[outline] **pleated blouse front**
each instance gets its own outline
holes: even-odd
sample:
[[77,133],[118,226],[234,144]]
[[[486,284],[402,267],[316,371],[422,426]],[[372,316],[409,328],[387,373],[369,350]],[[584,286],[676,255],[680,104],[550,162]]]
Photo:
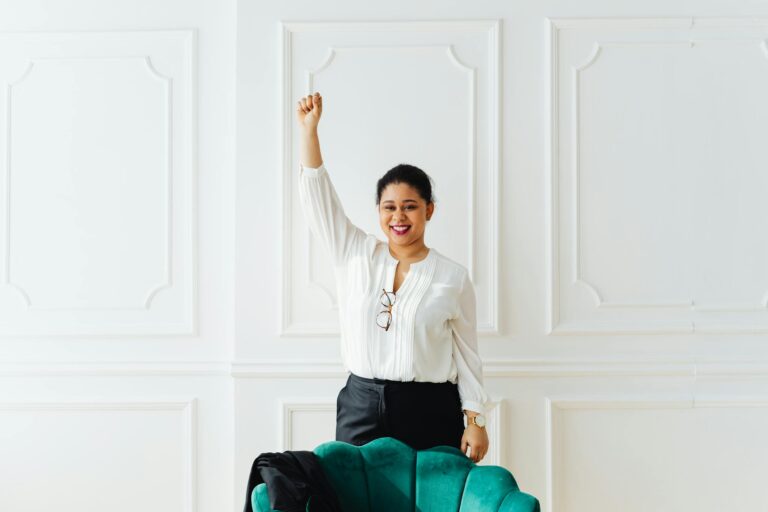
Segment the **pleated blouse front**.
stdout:
[[311,230],[334,263],[339,309],[342,360],[345,370],[364,377],[408,381],[457,383],[463,409],[484,413],[489,397],[483,386],[482,363],[478,352],[475,290],[465,267],[432,248],[424,259],[411,263],[407,275],[395,295],[391,324],[387,331],[377,325],[376,316],[385,308],[379,301],[384,289],[392,292],[398,260],[390,253],[389,244],[355,226],[346,215],[325,166],[314,168],[300,166],[298,188],[303,215]]

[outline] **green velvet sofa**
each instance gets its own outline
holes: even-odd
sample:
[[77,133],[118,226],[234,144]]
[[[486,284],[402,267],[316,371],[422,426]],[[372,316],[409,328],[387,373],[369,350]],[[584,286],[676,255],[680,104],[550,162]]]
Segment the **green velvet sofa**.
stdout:
[[[455,447],[441,446],[416,451],[406,444],[391,437],[382,437],[358,447],[341,441],[329,441],[318,446],[313,450],[336,493],[344,512],[540,512],[540,504],[535,497],[520,491],[514,478],[508,470],[499,466],[479,466]],[[270,507],[266,484],[261,482],[254,489],[251,497],[253,510],[257,512],[275,512]]]

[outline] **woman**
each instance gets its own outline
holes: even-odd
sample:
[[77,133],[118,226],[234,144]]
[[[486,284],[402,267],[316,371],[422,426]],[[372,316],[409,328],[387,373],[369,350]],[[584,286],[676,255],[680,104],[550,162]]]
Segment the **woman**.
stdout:
[[[424,244],[424,231],[435,210],[430,179],[421,169],[403,163],[395,167],[378,180],[376,202],[381,227],[388,239],[388,244],[355,226],[346,216],[322,160],[317,129],[322,110],[322,97],[316,92],[298,101],[296,112],[301,134],[300,151],[299,195],[304,216],[311,230],[333,260],[338,294],[342,359],[349,378],[337,397],[336,439],[360,446],[379,437],[392,436],[419,450],[439,445],[455,446],[477,463],[486,455],[489,443],[483,413],[488,396],[482,385],[482,364],[477,350],[475,293],[466,268]],[[463,414],[467,416],[466,429]]]

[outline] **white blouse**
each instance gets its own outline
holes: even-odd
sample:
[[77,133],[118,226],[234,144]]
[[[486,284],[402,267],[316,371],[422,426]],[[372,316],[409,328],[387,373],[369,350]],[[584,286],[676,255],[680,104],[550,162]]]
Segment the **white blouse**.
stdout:
[[483,387],[482,364],[478,351],[475,290],[465,267],[431,248],[424,259],[412,263],[402,284],[395,294],[391,324],[387,331],[376,323],[377,314],[385,308],[380,301],[383,290],[392,291],[398,261],[390,253],[388,243],[357,227],[346,216],[326,168],[322,164],[315,169],[300,165],[298,192],[304,217],[310,228],[334,262],[341,333],[341,355],[345,370],[363,377],[404,381],[457,382],[463,409],[483,413],[489,397]]

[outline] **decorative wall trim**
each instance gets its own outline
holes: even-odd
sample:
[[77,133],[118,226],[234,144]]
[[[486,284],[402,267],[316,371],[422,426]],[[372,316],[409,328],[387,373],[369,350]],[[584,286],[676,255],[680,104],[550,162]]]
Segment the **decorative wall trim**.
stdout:
[[281,421],[280,430],[280,441],[281,451],[297,449],[291,443],[293,428],[293,412],[332,412],[335,416],[336,408],[336,404],[335,399],[321,399],[313,400],[305,397],[294,401],[290,399],[284,399],[280,400],[280,404],[281,412],[280,417]]
[[[500,224],[499,220],[501,147],[500,143],[501,123],[501,19],[486,20],[359,22],[285,22],[281,23],[282,51],[281,67],[282,91],[281,104],[285,107],[281,116],[283,176],[281,196],[282,200],[282,219],[283,249],[281,261],[282,282],[280,303],[279,335],[283,337],[315,337],[338,333],[338,329],[306,325],[296,325],[291,317],[289,292],[292,286],[291,266],[293,250],[290,230],[292,225],[292,181],[295,176],[291,151],[293,112],[292,85],[297,78],[292,75],[292,37],[294,32],[307,32],[365,30],[374,32],[395,30],[412,31],[454,30],[485,31],[487,35],[489,88],[488,99],[492,106],[489,110],[489,134],[488,151],[489,171],[487,197],[489,204],[490,240],[487,260],[482,264],[490,272],[487,287],[489,309],[487,322],[481,320],[478,324],[479,333],[493,335],[499,334],[499,280]],[[470,145],[472,155],[470,183],[472,218],[476,218],[477,203],[476,192],[476,115],[477,103],[476,72],[459,61],[451,45],[433,45],[446,47],[448,57],[455,66],[469,72],[471,83],[472,140]],[[330,48],[323,62],[315,70],[306,72],[305,78],[308,88],[312,87],[313,74],[327,67],[333,59],[337,50],[370,49],[380,46],[345,46]],[[475,226],[470,226],[470,234],[472,241],[468,268],[474,280],[476,264]],[[321,286],[326,294],[330,291]],[[310,268],[310,281],[313,274]]]
[[[504,458],[506,439],[505,432],[506,422],[505,418],[506,414],[506,410],[503,399],[494,399],[492,396],[490,401],[486,406],[486,410],[484,414],[488,422],[487,428],[490,433],[489,440],[490,448],[485,457],[477,465],[497,465],[507,467],[507,464]],[[466,425],[466,416],[464,416],[465,427]]]
[[[29,59],[26,68],[20,77],[6,85],[6,118],[5,141],[6,154],[5,175],[5,220],[5,263],[3,283],[16,291],[27,309],[50,311],[58,311],[79,309],[96,310],[150,310],[152,298],[164,288],[171,288],[172,264],[171,256],[172,246],[172,225],[171,216],[172,200],[171,163],[173,151],[172,144],[173,121],[172,116],[172,78],[160,73],[152,63],[149,55],[144,56],[54,57],[44,57]],[[29,292],[20,285],[11,281],[10,276],[11,246],[10,239],[12,154],[11,156],[12,124],[13,113],[12,106],[13,90],[29,77],[38,62],[64,62],[68,61],[81,62],[100,61],[142,61],[151,80],[159,81],[163,86],[162,95],[165,102],[163,106],[166,125],[164,135],[166,156],[165,167],[165,181],[168,192],[165,205],[165,242],[163,267],[165,274],[161,283],[157,284],[144,294],[144,299],[140,305],[132,307],[118,307],[110,306],[81,308],[60,306],[38,306],[33,304]]]
[[763,27],[768,26],[768,17],[715,17],[642,17],[630,18],[598,17],[586,18],[574,17],[554,17],[548,18],[549,22],[559,28],[579,28],[602,29],[609,28],[642,29],[646,28],[659,29],[675,28],[680,29],[705,28],[734,28]]
[[[665,376],[670,377],[725,376],[743,377],[752,376],[768,376],[768,362],[750,361],[718,361],[714,357],[710,360],[655,359],[639,360],[597,360],[533,359],[525,360],[503,359],[486,359],[483,365],[485,378],[533,378],[566,377],[643,376],[654,377]],[[231,376],[237,378],[329,378],[342,380],[349,375],[336,360],[274,360],[267,361],[241,361],[233,362]]]
[[[387,50],[406,50],[443,49],[447,58],[460,72],[466,73],[469,91],[468,100],[469,117],[467,121],[470,127],[467,143],[469,149],[469,159],[467,163],[470,170],[468,177],[467,192],[470,217],[468,238],[470,242],[470,248],[468,256],[468,271],[472,281],[477,283],[476,266],[475,261],[477,257],[477,244],[475,240],[475,227],[477,223],[476,190],[477,174],[476,155],[477,125],[477,107],[476,69],[461,62],[455,52],[453,45],[435,44],[421,44],[417,45],[401,44],[375,45],[329,46],[325,60],[315,68],[306,70],[304,78],[307,92],[313,91],[315,78],[320,72],[330,67],[334,59],[339,53],[364,51],[369,52]],[[335,291],[316,279],[314,269],[317,261],[322,260],[315,251],[317,247],[316,240],[307,225],[304,230],[308,249],[307,268],[308,282],[325,293],[329,299],[329,310],[338,314],[338,302],[335,296]],[[313,337],[318,333],[312,332]],[[494,197],[492,193],[488,197]],[[494,218],[499,216],[495,213]],[[287,226],[291,225],[289,220]],[[337,329],[332,332],[337,333]]]
[[[124,336],[127,329],[134,338],[154,335],[197,336],[199,320],[198,278],[197,167],[197,28],[163,30],[0,31],[0,39],[7,46],[15,49],[27,64],[25,70],[12,82],[1,88],[3,105],[8,114],[2,122],[6,144],[11,138],[11,92],[33,72],[36,64],[54,61],[125,61],[142,60],[150,79],[161,83],[164,102],[161,113],[167,124],[162,134],[166,154],[164,162],[165,211],[160,218],[164,228],[161,266],[164,274],[138,298],[135,306],[82,306],[63,304],[38,304],[34,297],[10,276],[10,144],[0,161],[6,169],[0,169],[0,179],[6,184],[4,221],[0,226],[0,241],[5,239],[5,246],[0,252],[0,286],[5,285],[16,292],[26,311],[35,316],[26,316],[0,335],[4,337],[65,336]],[[156,296],[174,285],[184,285],[163,322],[158,311],[149,311]],[[167,73],[163,68],[167,55],[161,55],[165,51],[174,52],[175,73]],[[89,314],[92,310],[95,315],[105,311],[111,315],[122,312],[129,316],[100,321]],[[23,44],[33,45],[56,45],[56,51],[24,50]],[[59,313],[73,311],[75,316],[68,320]],[[181,218],[174,232],[173,220],[177,214]],[[184,180],[175,182],[173,176],[182,176]],[[117,324],[122,332],[114,331]],[[38,325],[49,330],[38,330]]]
[[[281,450],[292,450],[296,449],[291,442],[293,427],[293,421],[292,417],[294,412],[325,412],[336,413],[336,399],[312,399],[302,398],[300,399],[284,399],[280,401],[281,415],[280,413],[281,423],[280,427],[281,437],[280,442]],[[504,421],[503,416],[505,411],[502,406],[503,400],[492,400],[487,408],[486,414],[493,437],[489,440],[491,448],[479,465],[502,465],[502,456],[505,448],[501,445],[504,439],[503,433]]]
[[196,376],[227,377],[231,375],[231,364],[227,362],[123,362],[101,361],[75,362],[53,362],[40,361],[36,362],[0,362],[0,377],[26,377],[30,376],[41,377],[63,377],[67,376],[82,377],[92,377],[111,376],[134,377],[175,376],[183,377]]
[[111,401],[38,401],[0,402],[0,411],[131,411],[181,411],[184,417],[183,437],[186,448],[184,464],[184,479],[185,493],[183,510],[187,512],[196,512],[197,505],[197,398],[190,398],[185,400]]
[[[105,361],[60,362],[50,361],[26,362],[0,362],[0,377],[48,376],[53,377],[77,376],[82,377],[117,376],[134,377],[177,376],[198,376],[244,378],[277,378],[300,379],[327,378],[342,380],[349,375],[338,360],[324,359],[272,359],[268,360],[161,362],[127,362]],[[527,360],[503,359],[485,359],[483,367],[484,378],[591,377],[616,376],[657,376],[688,377],[703,376],[768,377],[768,361],[721,361],[713,357],[709,360],[694,361],[681,359],[609,360],[531,359]]]
[[617,396],[545,396],[545,475],[546,485],[544,510],[551,512],[564,508],[555,495],[555,476],[556,466],[554,449],[556,445],[557,416],[559,411],[570,409],[684,409],[724,407],[768,407],[768,399],[764,396],[752,397],[724,398],[720,396],[693,396],[680,398],[671,395],[667,398],[650,399],[646,398],[635,398],[624,394]]
[[[549,229],[547,253],[548,279],[547,287],[549,307],[547,334],[560,336],[646,334],[728,334],[751,335],[768,333],[768,325],[751,319],[740,322],[730,322],[720,318],[704,321],[691,317],[691,313],[765,313],[768,308],[768,291],[754,301],[741,303],[711,303],[700,305],[693,298],[679,297],[661,298],[657,301],[632,303],[605,301],[596,286],[583,278],[581,270],[579,203],[580,178],[579,129],[580,104],[579,95],[579,74],[596,62],[605,47],[631,47],[639,45],[681,45],[692,48],[703,43],[722,42],[721,36],[701,37],[710,34],[695,29],[745,28],[768,28],[768,18],[685,17],[673,18],[607,18],[547,18],[549,31],[547,42],[549,58],[549,135],[547,139],[547,153],[549,204],[546,212]],[[658,40],[639,41],[631,40],[594,40],[588,55],[570,66],[571,124],[567,128],[572,146],[568,157],[569,173],[573,180],[572,190],[562,191],[558,180],[563,172],[559,157],[561,123],[560,108],[560,91],[566,87],[561,85],[559,43],[560,29],[630,30],[677,29],[681,32],[678,38],[665,37]],[[561,311],[564,286],[581,287],[593,299],[593,308],[610,311],[629,310],[635,312],[678,309],[681,313],[678,317],[661,320],[639,320],[633,323],[619,320],[597,323],[591,320],[561,320]],[[560,223],[561,196],[567,192],[572,203],[568,227],[573,235],[573,258],[561,258],[560,249],[561,227]],[[751,36],[751,31],[748,38],[732,37],[723,41],[756,44],[768,58],[768,47],[764,38]],[[560,271],[560,264],[567,267],[572,281],[567,283]]]
[[[687,309],[691,311],[729,312],[742,311],[750,312],[765,311],[768,304],[768,291],[764,292],[757,301],[739,306],[732,303],[702,305],[698,305],[693,298],[679,298],[642,303],[638,302],[611,302],[603,299],[597,286],[587,281],[582,275],[581,238],[582,227],[580,213],[581,193],[581,175],[580,140],[581,134],[579,130],[581,113],[580,81],[581,73],[596,62],[603,48],[618,47],[649,46],[681,46],[692,48],[697,43],[693,40],[629,41],[608,42],[594,41],[592,50],[585,62],[572,68],[573,123],[571,129],[571,138],[573,145],[571,166],[574,171],[575,180],[574,193],[574,208],[571,215],[574,225],[574,260],[570,262],[575,279],[573,284],[581,285],[592,295],[596,309],[627,309],[670,308]],[[757,39],[748,42],[759,45],[765,54],[765,41]],[[695,330],[696,324],[691,322],[691,331]]]

